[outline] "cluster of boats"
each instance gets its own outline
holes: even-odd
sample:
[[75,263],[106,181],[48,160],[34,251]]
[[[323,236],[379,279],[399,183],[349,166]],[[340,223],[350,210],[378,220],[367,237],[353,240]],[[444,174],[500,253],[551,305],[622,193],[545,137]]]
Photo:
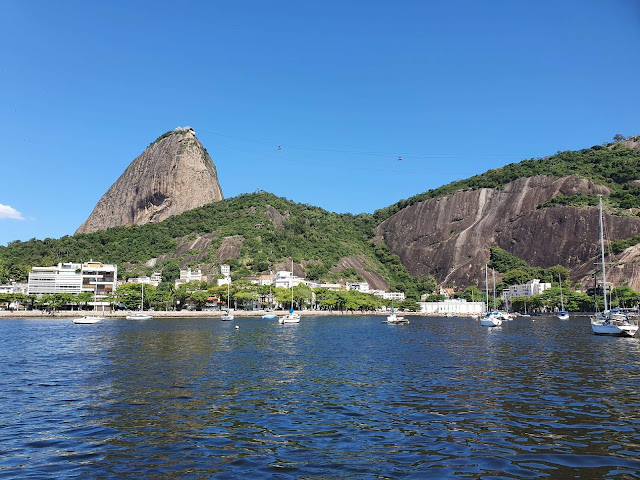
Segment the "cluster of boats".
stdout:
[[[606,274],[603,219],[602,198],[600,198],[599,205],[599,216],[602,282],[603,288],[604,311],[590,316],[590,322],[593,333],[597,335],[622,336],[634,336],[638,330],[639,326],[638,316],[627,310],[623,309],[610,309],[608,303],[606,284]],[[495,289],[494,292],[494,310],[489,312],[487,303],[486,315],[480,320],[483,326],[493,327],[500,326],[505,318],[506,313],[495,310]],[[559,277],[560,289],[561,310],[557,313],[557,317],[561,320],[569,320],[569,313],[565,310],[563,299],[561,277]],[[487,268],[485,268],[485,283],[487,291],[487,300],[488,298],[488,293]],[[495,278],[494,280],[494,290],[495,288]]]

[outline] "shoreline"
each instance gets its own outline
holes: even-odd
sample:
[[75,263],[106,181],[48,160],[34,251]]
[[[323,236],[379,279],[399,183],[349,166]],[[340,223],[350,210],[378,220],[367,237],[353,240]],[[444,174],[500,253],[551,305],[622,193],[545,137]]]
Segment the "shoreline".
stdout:
[[[58,311],[53,314],[46,311],[35,310],[27,311],[0,311],[0,320],[4,318],[48,318],[52,319],[59,318],[69,318],[80,317],[86,315],[98,315],[115,319],[120,318],[124,319],[128,315],[139,313],[151,314],[155,318],[213,318],[221,316],[223,311],[188,311],[184,310],[178,311],[129,311],[105,312],[103,316],[102,312],[86,311]],[[389,312],[359,312],[311,310],[295,311],[302,316],[349,316],[364,315],[371,316],[376,315],[383,316],[387,316]],[[236,311],[231,311],[235,318],[249,318],[256,317],[260,318],[264,315],[269,314],[273,314],[279,317],[288,314],[288,310],[273,311],[269,312],[263,311],[247,311],[240,310]],[[413,312],[402,312],[403,315],[418,315],[421,313]]]

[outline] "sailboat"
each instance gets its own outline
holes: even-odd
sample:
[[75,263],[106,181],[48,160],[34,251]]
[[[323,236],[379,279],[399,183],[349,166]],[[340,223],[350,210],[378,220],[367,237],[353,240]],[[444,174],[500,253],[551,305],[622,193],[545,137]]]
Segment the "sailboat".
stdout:
[[227,286],[228,286],[227,305],[226,313],[221,314],[221,320],[224,321],[230,321],[234,319],[234,315],[230,313],[230,285],[231,281],[229,277],[228,279]]
[[393,304],[393,300],[392,298],[391,312],[389,316],[387,316],[387,323],[396,324],[405,323],[409,323],[409,320],[404,318],[403,316],[397,316],[394,309]]
[[557,317],[561,320],[568,320],[569,316],[568,312],[564,310],[563,296],[562,289],[561,276],[559,275],[560,292],[561,306],[561,310],[557,313]]
[[[102,316],[96,315],[87,315],[73,319],[73,324],[95,324],[100,322],[106,319],[104,309],[104,304],[105,303],[101,302],[102,306]],[[95,312],[96,292],[94,289],[94,310]],[[97,285],[95,288],[97,289]]]
[[143,313],[144,307],[144,283],[141,283],[142,286],[141,297],[140,312],[135,314],[128,315],[127,314],[126,319],[131,320],[148,320],[153,318],[151,314],[145,313]]
[[293,262],[292,260],[291,281],[291,307],[288,314],[285,315],[279,319],[279,324],[297,323],[301,322],[300,321],[300,315],[294,312],[293,288]]
[[496,300],[495,297],[495,272],[494,275],[494,294],[493,299],[494,307],[493,311],[489,311],[488,273],[488,267],[489,266],[485,265],[485,280],[486,302],[486,312],[485,317],[480,319],[481,325],[491,327],[499,326],[502,324],[502,320],[500,317],[500,313],[496,310],[495,305]]
[[599,207],[599,216],[601,255],[602,279],[602,284],[604,303],[604,311],[600,314],[590,316],[592,330],[594,334],[599,335],[622,336],[634,336],[638,329],[638,321],[629,317],[623,313],[612,313],[608,308],[606,289],[606,283],[604,245],[602,198],[600,196]]

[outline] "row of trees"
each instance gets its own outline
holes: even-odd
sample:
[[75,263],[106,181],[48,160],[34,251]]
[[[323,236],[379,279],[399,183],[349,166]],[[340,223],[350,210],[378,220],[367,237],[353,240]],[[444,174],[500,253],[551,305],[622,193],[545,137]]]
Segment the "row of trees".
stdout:
[[[105,300],[117,309],[138,310],[144,301],[144,310],[180,310],[186,308],[201,310],[209,306],[217,305],[221,308],[245,309],[249,308],[278,309],[289,309],[292,305],[292,290],[258,285],[243,280],[231,283],[229,290],[229,297],[227,297],[227,286],[212,286],[204,282],[192,282],[175,288],[172,284],[162,283],[157,287],[145,285],[143,294],[141,284],[123,284]],[[391,302],[376,296],[356,291],[334,291],[326,289],[312,289],[302,284],[293,288],[293,307],[298,310],[307,309],[329,310],[370,311],[389,306]],[[88,309],[94,297],[90,293],[70,294],[47,294],[38,299],[35,295],[13,294],[0,294],[0,304],[18,303],[30,308],[52,310],[67,309]],[[405,311],[416,311],[420,308],[415,300],[408,299],[395,306]]]

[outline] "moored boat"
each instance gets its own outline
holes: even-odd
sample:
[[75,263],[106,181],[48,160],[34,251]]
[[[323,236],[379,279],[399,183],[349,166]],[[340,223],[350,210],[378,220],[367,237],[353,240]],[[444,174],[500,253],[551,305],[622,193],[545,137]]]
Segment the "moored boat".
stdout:
[[96,324],[106,319],[104,317],[92,316],[83,316],[81,317],[77,317],[72,320],[74,324]]
[[602,199],[600,196],[599,205],[599,216],[602,272],[602,287],[604,303],[604,311],[600,314],[590,316],[592,330],[594,334],[598,335],[621,336],[634,336],[638,329],[638,320],[621,311],[610,311],[608,308],[608,301],[607,297],[605,265],[604,240],[603,215],[602,208]]

